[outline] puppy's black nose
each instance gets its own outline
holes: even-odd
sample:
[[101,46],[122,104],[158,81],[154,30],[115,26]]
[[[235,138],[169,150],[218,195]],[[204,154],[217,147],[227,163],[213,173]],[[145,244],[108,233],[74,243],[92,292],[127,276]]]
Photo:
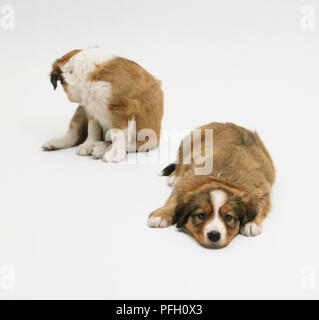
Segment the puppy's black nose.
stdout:
[[217,242],[219,240],[221,236],[219,232],[213,231],[211,233],[210,231],[207,235],[208,239],[213,242]]

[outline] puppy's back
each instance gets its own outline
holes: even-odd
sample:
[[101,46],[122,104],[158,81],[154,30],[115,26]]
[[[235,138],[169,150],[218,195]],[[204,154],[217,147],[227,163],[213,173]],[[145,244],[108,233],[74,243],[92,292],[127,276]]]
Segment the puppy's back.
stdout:
[[[202,132],[202,153],[204,156],[205,150],[205,129],[213,129],[213,154],[205,155],[206,160],[213,157],[213,170],[211,175],[215,178],[233,186],[237,186],[243,189],[250,185],[253,187],[259,184],[265,184],[270,186],[274,183],[275,175],[275,169],[270,155],[257,133],[251,131],[232,123],[218,123],[214,122],[203,126],[199,128]],[[183,142],[179,150],[179,163],[176,170],[177,175],[184,175],[191,170],[194,172],[195,163],[192,157],[192,165],[183,165]]]
[[238,183],[250,184],[256,186],[260,183],[265,183],[271,185],[274,183],[275,173],[273,162],[269,153],[257,133],[248,130],[232,123],[212,123],[204,127],[205,129],[209,128],[214,130],[214,164],[213,175],[220,177],[231,185],[235,185]]

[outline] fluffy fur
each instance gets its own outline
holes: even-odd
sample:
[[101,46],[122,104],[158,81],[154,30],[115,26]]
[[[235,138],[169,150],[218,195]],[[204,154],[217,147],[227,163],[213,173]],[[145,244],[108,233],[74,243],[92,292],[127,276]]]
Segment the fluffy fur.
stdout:
[[[104,48],[91,48],[84,50],[73,50],[57,60],[53,63],[51,74],[51,82],[55,90],[60,81],[69,100],[80,105],[71,121],[68,132],[61,138],[51,140],[43,145],[43,150],[52,150],[66,148],[80,144],[78,151],[79,155],[92,155],[96,158],[101,158],[109,162],[117,162],[123,160],[126,152],[147,151],[157,147],[160,141],[161,123],[163,115],[163,94],[160,82],[135,62],[109,54]],[[147,128],[152,134],[141,134],[144,140],[135,138],[137,134]],[[121,138],[125,140],[125,149],[123,154],[118,151]],[[118,130],[123,135],[119,139]]]
[[[213,153],[205,155],[206,160],[213,160],[213,169],[208,175],[196,175],[194,170],[198,167],[194,160],[195,155],[193,146],[185,152],[182,141],[179,151],[178,161],[173,165],[169,166],[163,171],[165,175],[176,178],[172,193],[164,206],[151,213],[149,217],[149,227],[165,227],[176,223],[178,228],[182,228],[190,234],[201,244],[207,247],[218,248],[226,246],[239,232],[246,236],[254,236],[260,234],[262,222],[268,213],[271,205],[270,200],[271,189],[275,178],[275,171],[271,157],[257,134],[231,123],[212,123],[200,128],[202,136],[202,143],[199,152],[205,153],[205,142],[204,138],[206,129],[213,129]],[[184,164],[184,159],[189,156],[193,159],[190,164]],[[184,140],[190,139],[191,135]]]

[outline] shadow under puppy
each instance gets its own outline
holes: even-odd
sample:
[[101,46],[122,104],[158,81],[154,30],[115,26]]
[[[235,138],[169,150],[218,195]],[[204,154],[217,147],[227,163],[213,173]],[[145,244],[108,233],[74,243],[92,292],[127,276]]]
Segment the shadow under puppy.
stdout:
[[[60,81],[69,100],[79,105],[70,123],[67,133],[62,137],[50,140],[43,145],[43,150],[54,150],[72,147],[80,144],[77,154],[83,156],[92,155],[96,158],[102,158],[107,162],[118,162],[124,159],[127,152],[148,151],[157,147],[160,139],[161,123],[163,115],[163,94],[160,82],[135,62],[109,54],[104,48],[90,48],[83,50],[73,50],[54,62],[50,76],[52,84],[55,90]],[[121,149],[121,136],[125,139],[123,151]]]
[[[177,226],[191,235],[203,246],[211,248],[220,248],[226,246],[239,233],[246,236],[255,236],[260,234],[262,230],[261,225],[271,208],[270,198],[271,190],[275,177],[275,171],[271,157],[257,134],[231,123],[211,123],[198,129],[200,145],[196,150],[194,133],[184,139],[179,149],[178,162],[169,166],[163,170],[163,175],[168,176],[174,188],[171,195],[164,206],[150,214],[148,221],[149,227],[166,227],[177,222]],[[204,174],[195,174],[201,166],[196,159],[204,157],[205,162],[212,165],[208,172]],[[213,129],[211,138],[207,140],[207,133],[209,129]],[[212,145],[211,149],[206,150],[208,144]]]

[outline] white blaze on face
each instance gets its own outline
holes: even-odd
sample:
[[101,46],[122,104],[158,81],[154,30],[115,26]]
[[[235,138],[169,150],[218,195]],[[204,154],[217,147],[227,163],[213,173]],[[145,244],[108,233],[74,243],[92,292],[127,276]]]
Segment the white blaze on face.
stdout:
[[219,213],[219,209],[226,203],[227,199],[227,195],[225,191],[221,190],[215,190],[210,193],[211,201],[213,208],[213,217],[211,221],[206,225],[205,230],[205,234],[206,240],[209,245],[212,242],[208,239],[207,234],[214,231],[220,233],[220,238],[215,244],[219,245],[223,245],[225,241],[227,231],[223,220]]

